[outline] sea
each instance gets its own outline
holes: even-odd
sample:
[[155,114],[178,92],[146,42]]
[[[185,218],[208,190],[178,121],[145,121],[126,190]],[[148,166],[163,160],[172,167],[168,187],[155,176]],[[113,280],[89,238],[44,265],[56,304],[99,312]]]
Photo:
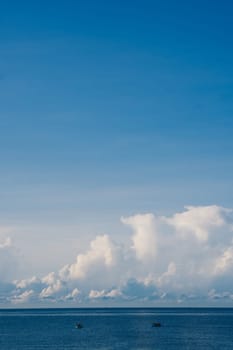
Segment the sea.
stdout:
[[[90,349],[108,350],[112,349],[157,350],[195,350],[199,349],[208,350],[233,350],[233,309],[219,308],[105,308],[89,309],[14,309],[0,310],[0,350],[65,350]],[[153,327],[153,322],[159,322],[162,327]],[[76,327],[77,323],[81,323],[81,328]]]

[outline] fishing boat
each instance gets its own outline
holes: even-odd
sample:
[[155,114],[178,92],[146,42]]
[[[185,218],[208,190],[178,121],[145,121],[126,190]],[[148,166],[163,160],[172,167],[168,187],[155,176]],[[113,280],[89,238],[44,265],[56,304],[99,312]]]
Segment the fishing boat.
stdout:
[[82,327],[84,326],[80,323],[76,323],[75,327],[78,329],[84,328]]

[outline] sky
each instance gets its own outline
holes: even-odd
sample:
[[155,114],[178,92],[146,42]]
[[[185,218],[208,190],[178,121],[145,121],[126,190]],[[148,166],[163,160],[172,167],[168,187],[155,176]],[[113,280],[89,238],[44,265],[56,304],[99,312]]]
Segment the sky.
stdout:
[[0,282],[0,307],[61,306],[136,306],[233,305],[233,188],[232,184],[233,162],[233,44],[232,4],[229,0],[163,1],[153,0],[117,1],[20,1],[11,0],[0,3]]

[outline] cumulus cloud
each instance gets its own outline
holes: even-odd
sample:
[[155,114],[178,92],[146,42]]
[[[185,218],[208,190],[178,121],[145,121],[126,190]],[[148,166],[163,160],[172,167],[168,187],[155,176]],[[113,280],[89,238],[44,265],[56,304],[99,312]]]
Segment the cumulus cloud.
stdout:
[[81,292],[81,291],[77,289],[79,288],[74,288],[72,291],[63,297],[63,301],[71,301],[75,302],[79,301],[80,296]]
[[[78,255],[74,262],[66,265],[56,272],[52,272],[41,278],[35,277],[14,281],[9,288],[8,300],[13,303],[28,303],[32,301],[43,302],[83,303],[103,301],[108,300],[128,303],[138,301],[146,301],[152,303],[164,303],[168,301],[174,304],[193,301],[232,301],[232,295],[233,259],[233,221],[232,210],[213,205],[198,207],[189,206],[183,211],[170,216],[157,216],[151,213],[135,215],[121,218],[121,222],[132,230],[130,236],[131,244],[123,242],[114,242],[109,235],[105,234],[96,236],[86,251]],[[1,244],[0,251],[9,249],[11,240],[4,240]]]
[[157,252],[157,241],[156,222],[155,218],[153,214],[145,214],[143,215],[137,215],[126,218],[124,217],[121,218],[122,223],[128,225],[133,229],[134,233],[132,237],[132,243],[133,241],[132,249],[134,249],[137,257],[140,260],[149,260],[155,257]]
[[97,236],[90,244],[90,249],[86,253],[78,255],[75,263],[66,266],[61,269],[59,274],[62,278],[74,280],[79,279],[84,279],[89,272],[95,271],[99,269],[110,269],[116,262],[117,248],[114,244],[110,239],[108,235],[103,235],[101,236]]
[[39,296],[43,299],[44,298],[48,298],[55,295],[56,294],[61,291],[62,287],[62,281],[58,279],[54,282],[54,283],[50,285],[45,288],[43,288]]
[[29,286],[33,286],[33,288],[36,288],[36,285],[40,284],[40,279],[39,279],[35,276],[32,277],[28,279],[18,280],[13,281],[14,285],[15,283],[16,288],[21,289],[25,289]]
[[160,287],[161,287],[167,284],[171,281],[171,278],[175,277],[176,273],[176,266],[174,262],[170,262],[168,266],[168,268],[166,272],[165,272],[160,276],[158,278],[156,282],[156,284]]
[[122,297],[122,292],[118,289],[113,289],[109,291],[103,290],[97,291],[99,290],[91,290],[89,294],[89,298],[92,299],[113,299],[117,298]]
[[221,255],[217,257],[215,264],[214,271],[214,273],[219,274],[223,274],[227,272],[233,268],[233,245],[225,249]]
[[27,290],[20,294],[17,294],[15,295],[11,298],[10,299],[11,303],[14,304],[26,303],[29,302],[34,294],[34,292],[31,288],[31,290]]
[[210,238],[209,236],[213,230],[215,230],[218,228],[222,228],[228,224],[228,218],[232,211],[228,209],[214,205],[212,206],[202,206],[196,207],[190,206],[186,206],[186,211],[179,213],[174,214],[171,218],[164,218],[164,221],[173,226],[179,235],[184,238],[188,238],[191,234],[198,240],[202,242],[206,241]]

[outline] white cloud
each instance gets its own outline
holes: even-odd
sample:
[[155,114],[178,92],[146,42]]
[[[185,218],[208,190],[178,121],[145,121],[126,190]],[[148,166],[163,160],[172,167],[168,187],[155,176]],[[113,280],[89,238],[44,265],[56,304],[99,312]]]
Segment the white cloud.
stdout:
[[122,297],[122,292],[118,289],[113,289],[109,291],[101,290],[102,291],[95,290],[91,290],[89,294],[89,298],[92,299],[113,299]]
[[89,298],[93,299],[100,298],[104,297],[106,292],[104,291],[106,290],[99,291],[95,290],[91,290],[89,294]]
[[202,206],[196,207],[190,206],[186,206],[186,211],[179,213],[174,214],[171,218],[163,218],[166,222],[174,227],[179,235],[187,239],[192,233],[198,241],[204,242],[208,240],[210,232],[213,229],[224,227],[227,223],[226,219],[228,214],[232,212],[231,210],[221,207],[215,205],[211,206]]
[[121,218],[122,223],[128,225],[133,228],[134,233],[132,237],[133,245],[132,247],[135,251],[136,255],[139,260],[149,260],[155,257],[157,252],[157,240],[156,223],[155,218],[153,214],[144,214],[140,215],[137,215],[126,218],[124,217]]
[[78,301],[80,297],[81,293],[80,289],[79,291],[78,288],[74,288],[71,292],[64,296],[63,300],[66,301]]
[[171,280],[172,277],[173,279],[176,274],[176,266],[174,262],[170,262],[172,263],[169,263],[167,271],[165,272],[157,279],[156,284],[160,287],[161,287],[168,284]]
[[16,288],[22,289],[27,288],[27,287],[35,284],[39,282],[40,281],[36,276],[32,276],[34,277],[28,279],[18,280],[13,281],[14,285],[15,283]]
[[75,280],[78,279],[84,279],[91,270],[95,271],[99,269],[110,269],[116,262],[117,247],[114,244],[110,239],[108,235],[103,235],[101,236],[97,236],[90,244],[90,249],[86,253],[78,255],[75,263],[71,264],[72,265],[67,265],[62,268],[59,273],[62,278]]
[[[233,256],[233,223],[232,210],[216,206],[200,207],[194,207],[188,206],[183,212],[177,213],[169,217],[159,216],[150,213],[121,218],[122,223],[129,226],[132,230],[131,239],[132,245],[125,242],[114,242],[109,235],[99,235],[91,242],[86,252],[79,254],[74,262],[66,265],[56,272],[51,272],[41,278],[35,276],[29,279],[17,280],[5,288],[5,292],[0,295],[0,300],[6,299],[13,303],[28,303],[32,301],[43,302],[47,301],[73,303],[86,303],[91,300],[102,301],[107,300],[127,302],[145,301],[153,303],[169,301],[173,303],[181,303],[192,300],[222,300],[231,300],[232,296]],[[1,241],[0,254],[8,253],[11,248],[10,241],[5,239]],[[7,293],[11,295],[7,299]]]
[[222,254],[216,259],[214,270],[214,273],[218,274],[222,274],[227,272],[227,271],[233,267],[233,246],[229,246],[231,247],[226,248]]
[[42,289],[41,293],[39,295],[40,298],[47,298],[53,296],[60,291],[61,291],[61,290],[63,286],[62,282],[60,280],[56,280],[53,284],[48,286],[48,287]]
[[26,303],[30,301],[31,297],[34,295],[34,291],[32,290],[28,290],[18,295],[16,295],[11,298],[11,302],[14,304]]

